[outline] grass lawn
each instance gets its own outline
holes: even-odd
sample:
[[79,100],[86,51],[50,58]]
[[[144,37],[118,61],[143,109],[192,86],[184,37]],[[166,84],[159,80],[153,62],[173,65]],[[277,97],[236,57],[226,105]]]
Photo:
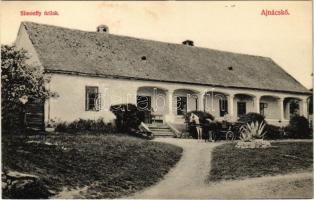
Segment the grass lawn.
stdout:
[[215,148],[212,155],[211,168],[208,180],[211,181],[232,180],[273,175],[285,174],[295,172],[313,171],[313,142],[285,142],[279,143],[273,142],[272,145],[275,148],[261,149],[241,149],[235,148],[235,143],[224,144]]
[[9,169],[21,172],[33,174],[40,176],[47,186],[52,189],[59,192],[65,187],[72,189],[89,186],[86,194],[79,198],[117,198],[138,191],[155,183],[163,177],[176,163],[181,158],[182,149],[172,145],[148,141],[126,136],[102,135],[56,135],[43,138],[37,137],[30,138],[2,137],[2,151],[3,165],[4,169]]

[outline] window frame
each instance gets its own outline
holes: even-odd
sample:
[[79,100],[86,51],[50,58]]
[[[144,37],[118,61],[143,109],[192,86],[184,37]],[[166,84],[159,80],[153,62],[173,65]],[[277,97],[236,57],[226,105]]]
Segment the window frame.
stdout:
[[[186,96],[177,96],[176,99],[176,110],[177,108],[176,112],[177,116],[183,116],[187,113],[188,99]],[[185,102],[185,110],[183,104],[181,103],[184,102]],[[181,105],[180,103],[181,106],[179,107],[178,105],[180,101]],[[182,99],[186,99],[184,100],[182,101]],[[181,109],[182,108],[184,109]]]
[[[97,102],[100,97],[99,88],[98,86],[85,86],[85,111],[92,111],[97,112],[101,110],[100,105],[97,106]],[[94,100],[94,108],[92,109],[88,108],[90,107],[89,104],[90,106],[89,102],[90,104],[89,91],[91,89],[96,89],[96,93],[94,94],[96,94]]]
[[224,115],[228,114],[228,100],[225,98],[220,98],[219,101],[219,115],[220,117],[224,117]]

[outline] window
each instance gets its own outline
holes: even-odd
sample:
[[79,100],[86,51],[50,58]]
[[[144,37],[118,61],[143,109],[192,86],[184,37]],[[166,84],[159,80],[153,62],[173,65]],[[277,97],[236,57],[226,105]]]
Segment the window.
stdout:
[[86,111],[99,111],[101,107],[101,101],[100,94],[98,92],[98,87],[87,86],[86,89]]
[[182,115],[186,114],[187,110],[187,97],[183,96],[179,97],[177,97],[177,115]]
[[246,114],[246,102],[237,102],[237,111],[238,117],[240,117]]
[[260,114],[264,116],[265,116],[265,111],[268,105],[266,104],[268,103],[260,103]]
[[228,113],[228,104],[227,99],[219,99],[219,103],[220,117],[222,117]]

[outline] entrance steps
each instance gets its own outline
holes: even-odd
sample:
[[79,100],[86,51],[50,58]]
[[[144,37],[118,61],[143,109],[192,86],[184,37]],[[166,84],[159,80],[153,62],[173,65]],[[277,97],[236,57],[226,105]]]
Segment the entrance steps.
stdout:
[[174,134],[170,128],[167,124],[158,123],[155,123],[151,124],[147,124],[148,128],[151,130],[155,137],[174,137]]

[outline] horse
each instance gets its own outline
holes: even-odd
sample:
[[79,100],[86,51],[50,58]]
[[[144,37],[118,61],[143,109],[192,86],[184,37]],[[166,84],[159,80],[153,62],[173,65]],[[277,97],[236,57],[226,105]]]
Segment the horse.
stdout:
[[200,141],[202,140],[202,126],[201,128],[199,117],[193,113],[192,112],[190,117],[189,122],[195,122],[197,134],[197,138],[199,142]]

